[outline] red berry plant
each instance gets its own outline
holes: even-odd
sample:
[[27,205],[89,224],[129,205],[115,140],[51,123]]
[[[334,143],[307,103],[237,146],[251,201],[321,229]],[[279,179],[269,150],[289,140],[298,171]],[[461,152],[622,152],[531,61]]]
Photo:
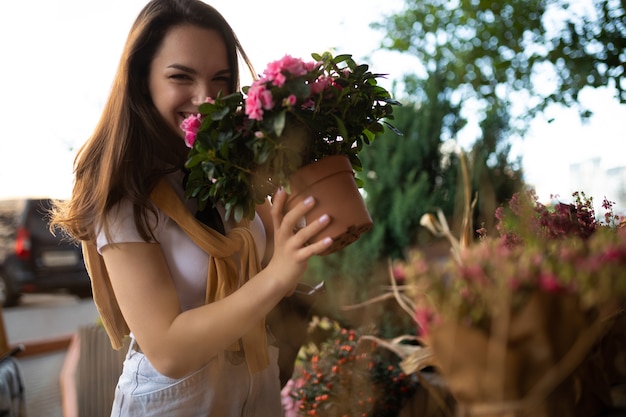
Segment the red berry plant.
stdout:
[[368,331],[343,328],[338,323],[332,322],[330,337],[319,345],[304,349],[301,365],[297,369],[290,385],[291,389],[282,394],[289,396],[297,411],[294,415],[303,416],[337,417],[396,416],[406,399],[414,394],[418,381],[400,370],[398,356],[386,349],[379,347],[376,342],[362,338]]

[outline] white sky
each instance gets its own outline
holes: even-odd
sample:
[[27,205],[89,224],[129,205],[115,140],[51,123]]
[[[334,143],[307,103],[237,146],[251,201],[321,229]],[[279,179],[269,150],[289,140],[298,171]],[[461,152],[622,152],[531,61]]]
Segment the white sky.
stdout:
[[[128,30],[146,0],[31,0],[27,1],[1,1],[0,6],[0,130],[0,198],[28,195],[68,196],[71,191],[73,158],[76,150],[90,134],[97,121],[108,92]],[[392,78],[399,78],[412,67],[409,59],[399,60],[396,54],[380,51],[372,54],[382,35],[369,29],[369,23],[402,6],[403,0],[387,0],[382,8],[380,0],[318,0],[311,2],[287,0],[242,1],[228,0],[211,0],[211,4],[221,11],[230,22],[259,72],[271,61],[287,54],[308,58],[311,52],[322,52],[330,48],[343,53],[352,53],[359,61],[371,54],[370,64],[374,72],[387,73]],[[572,112],[560,111],[552,125],[536,120],[529,136],[514,148],[524,156],[527,180],[536,186],[541,197],[551,194],[568,195],[570,188],[568,181],[568,164],[600,155],[606,165],[624,165],[626,106],[620,106],[602,94],[588,94],[592,107],[600,113],[589,126],[581,126]]]

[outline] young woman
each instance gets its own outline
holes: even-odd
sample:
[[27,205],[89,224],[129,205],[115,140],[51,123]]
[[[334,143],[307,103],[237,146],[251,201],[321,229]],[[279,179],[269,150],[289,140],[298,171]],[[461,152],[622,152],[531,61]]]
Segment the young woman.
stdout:
[[325,250],[332,243],[330,238],[307,246],[307,240],[328,225],[328,215],[294,233],[298,220],[316,203],[310,199],[283,215],[285,192],[277,189],[271,204],[259,206],[257,218],[246,224],[218,221],[214,228],[224,227],[223,235],[195,221],[195,202],[183,198],[184,167],[187,151],[179,124],[208,97],[234,92],[239,86],[239,58],[253,68],[227,21],[214,9],[199,0],[151,0],[140,13],[131,29],[103,115],[90,140],[80,149],[75,162],[75,184],[71,199],[54,210],[52,226],[63,230],[82,243],[94,291],[94,298],[114,347],[119,349],[123,337],[130,332],[131,344],[117,388],[112,416],[278,416],[282,415],[276,351],[263,320],[282,298],[292,293],[307,266],[308,258]]

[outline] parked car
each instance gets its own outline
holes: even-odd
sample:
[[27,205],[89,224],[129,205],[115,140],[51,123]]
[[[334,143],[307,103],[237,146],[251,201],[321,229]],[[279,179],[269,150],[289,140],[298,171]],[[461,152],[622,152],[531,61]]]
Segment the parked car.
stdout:
[[11,306],[18,304],[23,293],[50,293],[64,291],[83,297],[91,297],[91,284],[83,260],[81,248],[60,234],[54,235],[49,230],[47,213],[51,206],[51,200],[47,198],[0,200],[0,305]]

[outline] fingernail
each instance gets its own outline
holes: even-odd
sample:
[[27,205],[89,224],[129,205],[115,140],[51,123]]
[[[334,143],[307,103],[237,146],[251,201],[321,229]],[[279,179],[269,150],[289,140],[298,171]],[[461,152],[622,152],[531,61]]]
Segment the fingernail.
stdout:
[[333,239],[329,237],[327,237],[323,239],[323,243],[326,245],[330,245],[333,241]]
[[321,223],[327,223],[329,220],[330,219],[328,215],[327,214],[323,214],[323,215],[319,217],[318,221]]
[[311,196],[307,197],[304,201],[304,203],[305,205],[309,205],[313,204],[314,200],[315,199]]

